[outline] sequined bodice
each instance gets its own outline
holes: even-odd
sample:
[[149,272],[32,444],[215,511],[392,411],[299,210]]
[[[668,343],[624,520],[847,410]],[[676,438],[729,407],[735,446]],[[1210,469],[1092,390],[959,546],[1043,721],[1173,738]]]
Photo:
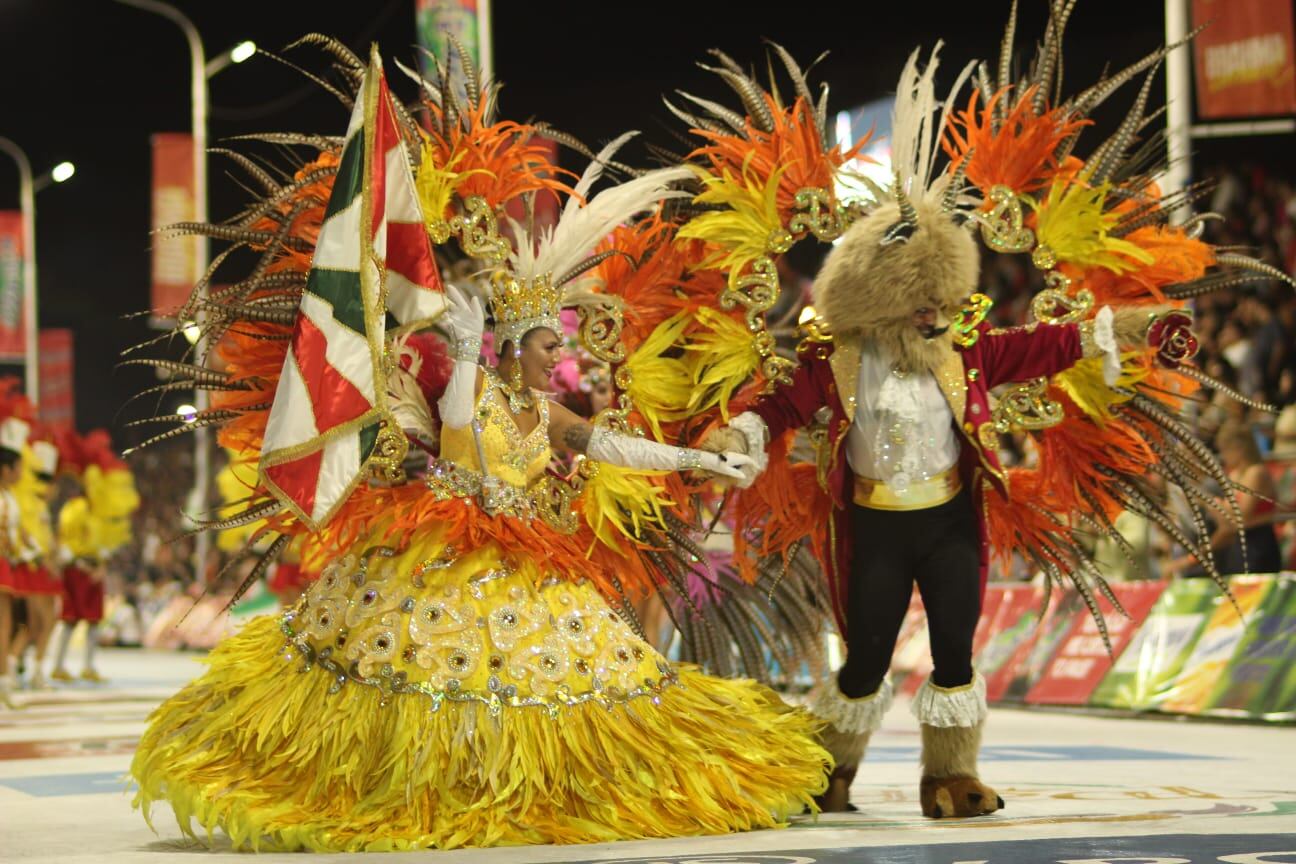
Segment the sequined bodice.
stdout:
[[[526,487],[544,475],[551,456],[548,437],[549,410],[547,401],[542,397],[536,399],[540,420],[529,434],[523,435],[509,412],[503,395],[498,388],[499,378],[492,370],[486,369],[482,389],[477,398],[474,419],[481,427],[481,445],[487,463],[485,472],[511,486]],[[440,458],[473,471],[482,471],[473,429],[472,424],[458,429],[442,428]]]

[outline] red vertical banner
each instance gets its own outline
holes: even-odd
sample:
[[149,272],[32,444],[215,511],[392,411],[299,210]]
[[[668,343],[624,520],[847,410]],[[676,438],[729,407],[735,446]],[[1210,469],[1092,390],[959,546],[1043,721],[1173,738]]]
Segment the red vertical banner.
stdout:
[[152,223],[153,232],[151,309],[157,319],[170,319],[187,300],[194,284],[199,276],[194,267],[196,237],[168,237],[156,232],[171,224],[193,220],[195,213],[192,136],[184,133],[159,133],[151,136],[153,154]]
[[0,211],[0,362],[24,362],[25,356],[23,303],[24,289],[24,250],[21,211]]
[[69,329],[42,329],[39,335],[39,413],[41,422],[60,430],[71,430],[75,428],[74,345],[73,331]]
[[1266,116],[1296,113],[1296,66],[1293,61],[1293,13],[1291,0],[1192,0],[1193,27],[1208,24],[1205,30],[1193,40],[1198,114],[1204,118]]

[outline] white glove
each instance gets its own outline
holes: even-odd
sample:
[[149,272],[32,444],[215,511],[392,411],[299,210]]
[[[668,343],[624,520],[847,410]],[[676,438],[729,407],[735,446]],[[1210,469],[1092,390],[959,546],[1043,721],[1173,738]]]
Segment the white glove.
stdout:
[[438,403],[442,423],[447,427],[457,429],[467,426],[471,421],[474,409],[476,380],[478,370],[477,361],[480,351],[485,318],[483,306],[478,296],[467,297],[455,285],[448,285],[446,292],[449,304],[442,318],[442,324],[454,340],[453,353],[455,360],[449,381]]
[[476,361],[476,356],[480,351],[481,342],[485,321],[484,308],[480,299],[474,294],[469,296],[452,284],[447,286],[446,293],[448,301],[448,306],[441,319],[442,325],[453,339],[456,359]]
[[698,469],[740,480],[744,477],[743,468],[751,465],[751,459],[740,453],[712,453],[690,448],[676,447],[595,427],[585,453],[592,459],[623,467],[647,470],[685,470]]

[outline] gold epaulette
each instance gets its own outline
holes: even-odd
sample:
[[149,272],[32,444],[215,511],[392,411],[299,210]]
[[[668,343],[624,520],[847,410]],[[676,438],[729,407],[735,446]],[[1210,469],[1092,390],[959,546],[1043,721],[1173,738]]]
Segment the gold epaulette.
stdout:
[[822,318],[814,318],[798,326],[803,335],[796,348],[798,355],[803,354],[810,350],[815,346],[831,343],[833,338],[829,325]]

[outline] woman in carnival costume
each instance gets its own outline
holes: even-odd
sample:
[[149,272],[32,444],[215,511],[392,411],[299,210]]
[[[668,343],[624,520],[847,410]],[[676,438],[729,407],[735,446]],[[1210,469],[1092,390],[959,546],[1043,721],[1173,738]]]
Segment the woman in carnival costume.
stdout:
[[9,669],[12,640],[15,626],[16,606],[21,600],[19,596],[20,585],[19,581],[22,547],[20,505],[12,489],[21,475],[22,456],[30,431],[30,424],[16,416],[8,416],[0,421],[0,708],[13,707],[9,696],[16,688],[15,676]]
[[57,567],[57,546],[51,510],[55,490],[55,474],[59,467],[60,455],[58,446],[50,440],[33,440],[24,451],[21,476],[14,488],[20,511],[21,562],[15,569],[18,596],[22,597],[27,609],[26,644],[12,653],[18,658],[29,645],[34,655],[29,684],[31,690],[46,689],[43,666],[50,639],[57,621],[63,586]]
[[60,557],[63,563],[63,597],[60,618],[63,623],[52,678],[61,681],[74,680],[65,665],[73,633],[81,621],[86,623],[84,661],[79,677],[84,681],[100,682],[104,680],[94,665],[99,626],[104,617],[104,582],[111,557],[131,541],[131,516],[139,506],[140,500],[130,469],[115,455],[108,432],[96,429],[77,442],[82,494],[67,501],[60,511],[58,525]]
[[[606,359],[614,349],[619,305],[595,287],[574,288],[595,245],[615,226],[671,196],[682,170],[652,171],[590,197],[590,189],[622,141],[609,145],[570,190],[528,141],[533,128],[490,120],[495,93],[469,80],[467,106],[442,105],[440,82],[424,82],[433,133],[420,133],[387,93],[376,54],[368,68],[335,42],[312,38],[333,52],[361,92],[346,141],[303,167],[292,186],[276,187],[226,239],[255,244],[266,262],[216,308],[227,372],[156,360],[219,392],[213,412],[195,422],[225,424],[222,437],[260,455],[260,484],[242,518],[281,533],[266,561],[304,532],[307,558],[323,563],[319,578],[283,618],[256,618],[211,652],[208,671],[155,711],[132,764],[139,808],[166,800],[185,832],[222,830],[239,849],[332,851],[588,842],[729,832],[777,825],[809,805],[824,783],[827,755],[814,741],[814,723],[755,682],[719,680],[664,660],[613,607],[653,585],[645,560],[674,554],[666,545],[642,551],[607,541],[626,522],[663,524],[659,491],[646,480],[689,469],[736,477],[746,458],[662,444],[602,421],[593,425],[543,398],[560,344],[560,309],[575,305],[594,326],[585,336]],[[452,237],[490,270],[489,307],[501,360],[496,369],[478,364],[485,306],[454,288],[444,293],[429,245]],[[316,410],[312,434],[325,431],[319,378],[338,371],[377,408],[291,448],[280,447],[299,412]],[[566,191],[569,200],[555,229],[537,237],[515,224],[513,248],[494,231],[494,213],[513,196],[545,188]],[[453,367],[440,394],[419,384],[421,357],[402,333],[434,321],[453,338]],[[425,479],[403,483],[404,441],[388,433],[440,444]],[[583,492],[544,473],[553,447],[585,455]],[[416,184],[409,175],[400,139],[424,139]],[[226,325],[236,319],[293,341],[250,340]],[[309,353],[323,334],[333,372]],[[330,475],[358,447],[372,458]],[[333,314],[315,314],[325,296]]]

